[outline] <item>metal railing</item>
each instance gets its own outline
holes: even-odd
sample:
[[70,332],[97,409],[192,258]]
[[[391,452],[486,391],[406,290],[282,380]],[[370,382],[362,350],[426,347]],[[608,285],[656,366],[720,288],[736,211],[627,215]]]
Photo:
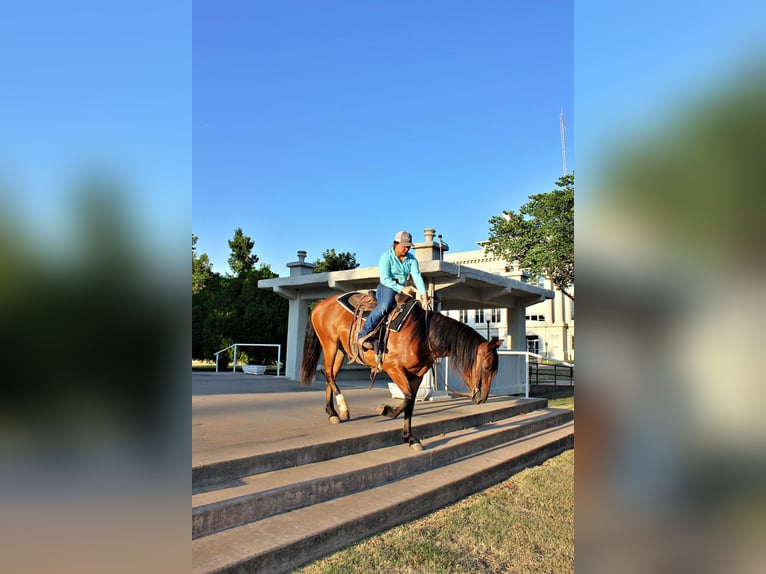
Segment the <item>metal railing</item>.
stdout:
[[528,376],[530,380],[534,380],[534,384],[549,384],[552,382],[554,387],[558,387],[559,381],[566,383],[571,387],[574,385],[574,365],[566,363],[542,364],[537,362],[529,364],[528,368],[529,372]]
[[525,398],[529,398],[530,375],[531,373],[530,357],[534,357],[538,359],[537,365],[541,359],[543,360],[554,363],[554,366],[559,365],[565,366],[571,369],[572,374],[571,379],[573,382],[573,364],[557,360],[544,357],[536,353],[525,351],[497,350],[499,355],[511,355],[524,356],[525,363],[524,374],[524,381],[523,385],[525,390]]
[[277,372],[276,376],[280,376],[281,358],[281,345],[277,344],[263,344],[241,343],[235,343],[214,353],[215,357],[216,373],[219,373],[218,362],[219,354],[234,347],[232,372],[236,372],[237,362],[237,347],[277,347]]

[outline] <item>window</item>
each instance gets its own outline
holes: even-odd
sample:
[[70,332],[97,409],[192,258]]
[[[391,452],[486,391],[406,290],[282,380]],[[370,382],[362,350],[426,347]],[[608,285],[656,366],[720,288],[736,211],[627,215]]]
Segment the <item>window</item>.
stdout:
[[468,311],[463,309],[460,310],[460,315],[459,320],[463,323],[468,323]]
[[534,321],[545,322],[545,316],[543,315],[528,315],[524,318],[528,321]]
[[502,322],[501,321],[501,309],[496,308],[492,308],[490,314],[491,312],[491,322],[496,323]]
[[526,339],[527,347],[527,351],[531,353],[539,354],[539,337],[535,335],[533,336],[527,336]]
[[484,310],[482,309],[477,309],[479,310],[475,310],[475,322],[478,323],[483,323],[485,322],[484,317]]

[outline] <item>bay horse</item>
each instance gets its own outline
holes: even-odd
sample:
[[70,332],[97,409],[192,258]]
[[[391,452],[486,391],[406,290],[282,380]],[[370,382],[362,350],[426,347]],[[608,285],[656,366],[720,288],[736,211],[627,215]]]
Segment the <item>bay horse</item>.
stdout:
[[[422,450],[422,443],[411,433],[411,421],[416,395],[424,375],[438,357],[449,356],[451,364],[461,375],[470,392],[473,402],[479,404],[487,400],[492,381],[498,370],[497,348],[503,343],[496,338],[488,341],[472,328],[450,317],[423,309],[420,304],[416,304],[398,331],[389,333],[381,367],[402,392],[404,400],[394,408],[382,403],[376,410],[377,414],[395,418],[404,411],[403,441],[415,450]],[[326,413],[333,424],[350,418],[350,412],[346,401],[335,381],[346,357],[351,354],[349,336],[354,316],[339,304],[337,296],[331,296],[319,302],[312,311],[306,333],[301,371],[301,384],[310,385],[314,382],[321,351],[324,355],[322,371],[326,379]],[[369,367],[375,366],[374,350],[367,350],[363,357]],[[335,408],[334,401],[337,401],[339,414]]]

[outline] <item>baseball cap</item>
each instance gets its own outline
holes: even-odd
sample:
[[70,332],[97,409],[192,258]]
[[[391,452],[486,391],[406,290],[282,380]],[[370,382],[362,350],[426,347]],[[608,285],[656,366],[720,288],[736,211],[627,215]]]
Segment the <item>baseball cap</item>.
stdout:
[[412,246],[412,237],[410,233],[406,231],[397,232],[395,237],[394,242],[403,244],[405,246]]

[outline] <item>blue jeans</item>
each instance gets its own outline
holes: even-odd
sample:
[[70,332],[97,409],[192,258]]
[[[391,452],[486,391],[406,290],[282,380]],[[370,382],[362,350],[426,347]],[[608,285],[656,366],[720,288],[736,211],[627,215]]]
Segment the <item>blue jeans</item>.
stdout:
[[363,337],[370,333],[380,321],[384,317],[395,308],[395,292],[390,288],[382,284],[379,284],[376,292],[377,306],[371,311],[364,324],[360,333],[359,338]]

